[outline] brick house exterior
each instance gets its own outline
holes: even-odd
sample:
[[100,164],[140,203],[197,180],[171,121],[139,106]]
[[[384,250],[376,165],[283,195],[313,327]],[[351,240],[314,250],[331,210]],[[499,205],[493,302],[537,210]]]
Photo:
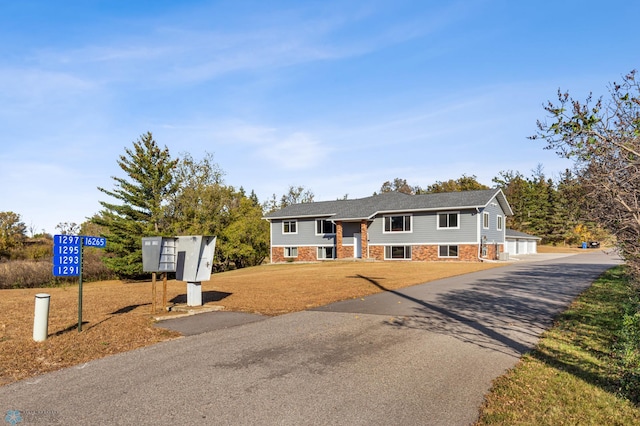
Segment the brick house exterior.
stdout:
[[422,261],[471,261],[494,260],[505,250],[506,217],[513,214],[506,198],[500,189],[414,195],[392,192],[359,199],[295,204],[265,215],[265,219],[270,222],[271,242],[270,262],[315,261],[341,259],[354,259]]

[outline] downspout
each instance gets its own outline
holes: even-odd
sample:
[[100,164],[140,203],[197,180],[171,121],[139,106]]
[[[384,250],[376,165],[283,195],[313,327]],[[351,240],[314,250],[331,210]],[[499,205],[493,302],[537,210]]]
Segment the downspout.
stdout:
[[478,246],[477,257],[479,261],[483,262],[484,260],[481,256],[482,242],[481,237],[481,233],[480,228],[481,230],[481,224],[480,220],[481,220],[479,213],[480,213],[480,209],[476,206],[477,226],[477,230],[478,230],[477,234]]

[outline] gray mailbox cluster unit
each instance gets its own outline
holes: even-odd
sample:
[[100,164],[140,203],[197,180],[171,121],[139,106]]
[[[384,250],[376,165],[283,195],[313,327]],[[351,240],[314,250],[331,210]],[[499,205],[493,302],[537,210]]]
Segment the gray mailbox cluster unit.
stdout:
[[176,272],[177,239],[173,237],[142,237],[142,250],[143,272]]
[[187,306],[202,306],[202,298],[201,281],[208,281],[211,277],[211,273],[216,240],[218,238],[211,236],[180,236],[176,237],[142,237],[143,272],[175,272],[177,281],[187,281]]

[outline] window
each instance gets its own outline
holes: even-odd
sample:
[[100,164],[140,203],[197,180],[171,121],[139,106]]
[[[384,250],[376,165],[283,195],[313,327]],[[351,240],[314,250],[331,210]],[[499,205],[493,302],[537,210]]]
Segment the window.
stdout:
[[385,259],[396,259],[411,260],[411,246],[385,246]]
[[502,231],[503,229],[503,216],[499,215],[497,217],[497,229],[498,231]]
[[283,226],[282,231],[285,234],[297,234],[297,221],[293,220],[287,220],[282,222]]
[[483,212],[483,228],[485,229],[489,229],[490,216],[488,212]]
[[285,247],[284,250],[284,257],[287,258],[294,258],[298,256],[298,252],[297,247]]
[[384,216],[384,233],[393,232],[411,232],[412,215],[399,215],[397,216]]
[[334,259],[335,257],[335,251],[334,247],[318,247],[317,250],[317,258],[320,259]]
[[440,229],[448,229],[446,228],[455,229],[459,229],[459,213],[455,212],[456,213],[438,213],[438,224],[437,228]]
[[458,257],[458,246],[456,245],[440,245],[439,248],[439,257],[444,258]]
[[316,233],[317,235],[328,234],[334,234],[336,233],[336,229],[335,224],[330,221],[319,219],[321,220],[316,220]]

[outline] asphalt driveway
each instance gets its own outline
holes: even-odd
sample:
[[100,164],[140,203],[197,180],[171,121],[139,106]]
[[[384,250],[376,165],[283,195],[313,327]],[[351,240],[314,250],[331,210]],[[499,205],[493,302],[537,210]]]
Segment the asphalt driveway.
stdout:
[[[37,420],[38,416],[64,424],[133,424],[390,425],[465,425],[473,422],[492,380],[513,366],[557,315],[602,272],[620,261],[614,255],[591,253],[534,262],[517,262],[512,265],[326,306],[315,310],[268,318],[251,318],[251,322],[227,323],[222,327],[201,328],[197,334],[0,387],[0,415],[14,409]],[[363,276],[364,280],[384,289],[384,282],[380,278]],[[199,316],[204,321],[216,322],[216,312]]]

